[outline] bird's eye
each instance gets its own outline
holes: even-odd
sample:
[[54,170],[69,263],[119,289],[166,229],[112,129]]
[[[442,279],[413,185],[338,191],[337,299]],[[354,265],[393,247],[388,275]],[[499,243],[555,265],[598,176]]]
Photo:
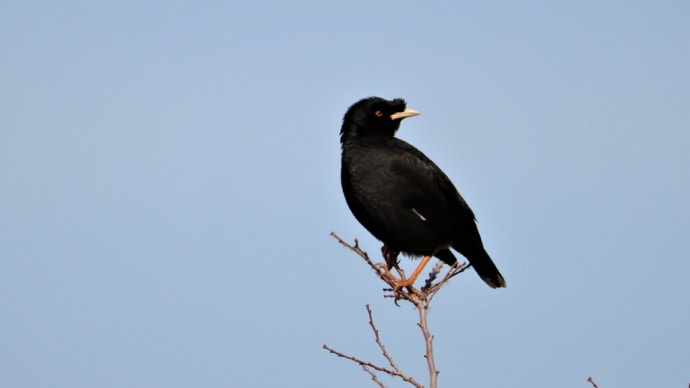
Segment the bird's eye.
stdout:
[[383,113],[379,110],[374,113],[377,117],[382,117],[383,115]]

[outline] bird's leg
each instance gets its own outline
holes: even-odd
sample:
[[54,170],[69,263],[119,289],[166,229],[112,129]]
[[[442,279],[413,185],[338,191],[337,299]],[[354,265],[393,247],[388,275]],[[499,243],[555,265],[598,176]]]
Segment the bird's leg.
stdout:
[[398,263],[397,258],[400,252],[396,251],[389,250],[388,246],[384,244],[381,249],[381,250],[389,272],[398,267]]
[[414,283],[430,260],[432,256],[424,256],[419,264],[415,270],[409,278],[402,279],[396,283],[396,290],[404,287],[411,287]]
[[405,275],[399,267],[397,258],[399,254],[399,251],[390,250],[388,246],[384,244],[381,249],[382,255],[384,257],[385,263],[378,263],[377,265],[381,270],[380,275],[386,277],[391,284],[397,284],[402,280],[391,273],[395,267],[403,280]]
[[[380,275],[388,279],[389,284],[393,287],[396,294],[401,289],[406,287],[411,291],[417,294],[417,296],[423,297],[423,295],[412,286],[430,260],[432,256],[424,256],[413,273],[409,278],[406,278],[404,272],[399,268],[397,258],[400,252],[390,250],[387,245],[383,245],[381,249],[385,262],[377,265],[382,269]],[[400,279],[391,273],[393,268],[397,269],[397,270],[400,275]]]

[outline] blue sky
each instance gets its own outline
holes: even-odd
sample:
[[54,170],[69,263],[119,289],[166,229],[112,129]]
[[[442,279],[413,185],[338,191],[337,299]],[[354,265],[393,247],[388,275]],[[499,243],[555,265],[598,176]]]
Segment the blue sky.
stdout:
[[331,230],[376,254],[381,246],[352,217],[340,192],[338,131],[346,108],[363,96],[402,97],[423,115],[405,120],[398,135],[421,149],[448,173],[476,213],[485,244],[509,283],[506,290],[491,290],[472,272],[456,278],[435,298],[430,316],[441,386],[488,387],[587,387],[590,374],[602,388],[629,386],[686,387],[690,379],[690,255],[690,4],[686,1],[644,2],[438,2],[433,4],[389,2],[54,2],[6,1],[0,14],[0,385],[6,387],[185,387],[374,386],[362,370],[321,350],[323,344],[377,362],[383,361],[369,331],[364,305],[370,303],[388,349],[408,373],[424,380],[423,345],[411,306],[397,307],[381,297],[381,283],[363,263],[329,237]]

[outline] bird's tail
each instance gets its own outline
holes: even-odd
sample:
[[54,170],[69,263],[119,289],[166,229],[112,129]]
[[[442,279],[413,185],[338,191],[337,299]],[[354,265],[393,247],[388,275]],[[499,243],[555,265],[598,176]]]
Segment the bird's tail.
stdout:
[[463,255],[467,257],[470,263],[474,268],[480,277],[492,288],[503,288],[507,287],[506,281],[503,277],[487,252],[482,248],[481,248],[470,253]]

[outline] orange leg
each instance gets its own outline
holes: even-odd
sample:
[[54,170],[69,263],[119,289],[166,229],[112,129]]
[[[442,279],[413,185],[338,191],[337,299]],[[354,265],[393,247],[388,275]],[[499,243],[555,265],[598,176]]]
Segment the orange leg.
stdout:
[[403,287],[408,287],[412,286],[430,260],[432,256],[424,256],[419,264],[415,270],[409,278],[405,279],[401,279],[397,284],[396,290]]

